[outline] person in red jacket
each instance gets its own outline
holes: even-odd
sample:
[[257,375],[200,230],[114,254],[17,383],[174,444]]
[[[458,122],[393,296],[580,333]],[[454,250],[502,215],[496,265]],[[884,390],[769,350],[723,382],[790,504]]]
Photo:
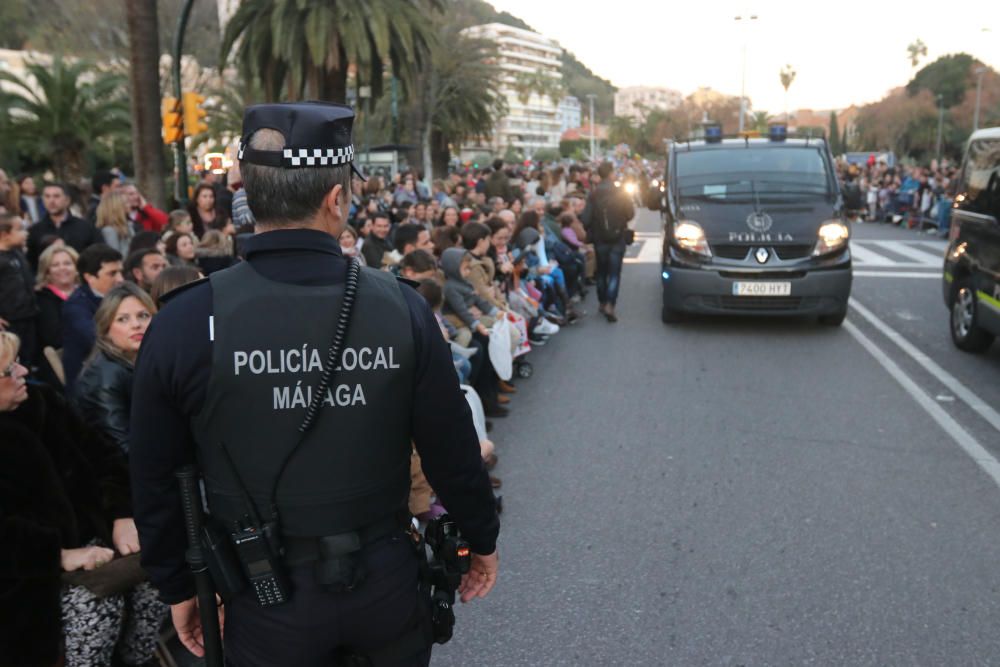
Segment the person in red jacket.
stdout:
[[122,190],[127,202],[129,212],[128,217],[136,227],[136,231],[145,231],[162,232],[166,227],[168,220],[168,214],[147,202],[145,198],[139,191],[135,184],[129,183],[123,186]]

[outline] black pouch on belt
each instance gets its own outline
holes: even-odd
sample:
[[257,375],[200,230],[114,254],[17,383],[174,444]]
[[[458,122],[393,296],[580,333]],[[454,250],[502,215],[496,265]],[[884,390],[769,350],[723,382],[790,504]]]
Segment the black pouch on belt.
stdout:
[[360,559],[362,545],[360,533],[352,532],[318,538],[319,556],[315,569],[317,582],[330,592],[335,593],[351,592],[362,584],[366,575]]

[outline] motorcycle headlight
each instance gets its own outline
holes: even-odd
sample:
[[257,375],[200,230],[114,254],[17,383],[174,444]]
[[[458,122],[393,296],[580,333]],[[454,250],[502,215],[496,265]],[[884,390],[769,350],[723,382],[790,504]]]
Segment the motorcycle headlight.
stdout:
[[616,180],[614,181],[614,185],[616,188],[620,188],[622,184],[620,180]]
[[636,192],[636,183],[630,181],[625,184],[624,188],[626,193],[631,195]]
[[655,189],[659,187],[659,180],[654,178],[651,182],[651,187]]
[[704,232],[700,225],[691,221],[681,221],[674,223],[673,231],[675,243],[682,249],[690,252],[708,257],[712,254],[707,242]]
[[813,253],[814,257],[830,253],[840,249],[844,247],[850,238],[850,230],[848,226],[841,222],[837,221],[831,221],[823,224],[819,229],[818,234],[818,240]]

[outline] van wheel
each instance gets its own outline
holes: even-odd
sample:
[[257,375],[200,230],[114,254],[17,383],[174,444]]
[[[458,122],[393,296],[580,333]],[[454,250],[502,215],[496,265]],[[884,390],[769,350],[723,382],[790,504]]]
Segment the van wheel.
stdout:
[[994,336],[979,326],[978,317],[978,305],[975,292],[967,280],[956,282],[952,299],[950,325],[951,336],[954,343],[961,350],[974,353],[980,353],[988,349],[994,340]]
[[674,324],[682,322],[684,319],[684,314],[680,311],[663,306],[661,313],[661,319],[664,324]]
[[820,324],[834,327],[841,326],[846,318],[848,312],[845,305],[845,308],[832,314],[821,315],[817,318]]

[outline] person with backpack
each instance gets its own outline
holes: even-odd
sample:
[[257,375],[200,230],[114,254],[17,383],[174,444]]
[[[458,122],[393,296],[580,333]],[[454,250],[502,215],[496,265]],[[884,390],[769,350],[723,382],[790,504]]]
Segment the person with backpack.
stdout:
[[582,217],[588,235],[594,243],[597,264],[596,274],[599,309],[610,323],[617,322],[616,306],[620,284],[620,279],[626,247],[630,241],[628,224],[635,215],[634,205],[630,197],[615,186],[612,178],[613,168],[610,162],[605,161],[598,168],[599,183],[590,193]]

